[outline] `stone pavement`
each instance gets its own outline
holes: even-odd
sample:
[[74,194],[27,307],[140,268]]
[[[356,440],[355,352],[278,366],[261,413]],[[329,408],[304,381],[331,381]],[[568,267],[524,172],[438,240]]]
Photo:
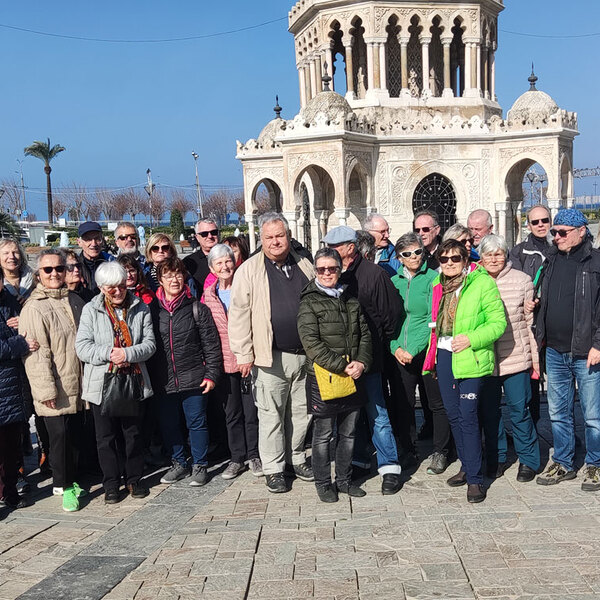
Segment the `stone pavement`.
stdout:
[[[318,502],[313,484],[295,481],[290,494],[272,495],[266,490],[263,479],[255,479],[248,472],[230,484],[217,475],[203,490],[189,488],[183,481],[173,486],[154,485],[151,496],[142,502],[128,498],[115,506],[104,506],[100,489],[94,488],[87,505],[78,513],[68,515],[60,510],[60,498],[47,497],[49,481],[42,483],[35,506],[13,513],[0,522],[0,599],[47,600],[197,599],[250,600],[288,598],[319,598],[323,600],[428,599],[469,599],[586,600],[600,597],[600,494],[581,492],[579,479],[551,488],[515,482],[516,464],[501,479],[491,483],[486,503],[467,505],[465,488],[451,489],[444,483],[447,476],[457,472],[454,464],[444,476],[427,476],[424,462],[416,472],[407,474],[404,488],[395,496],[381,497],[378,476],[363,484],[369,495],[360,499],[341,498],[337,504],[328,505]],[[547,458],[549,435],[546,415],[542,429],[544,454]]]

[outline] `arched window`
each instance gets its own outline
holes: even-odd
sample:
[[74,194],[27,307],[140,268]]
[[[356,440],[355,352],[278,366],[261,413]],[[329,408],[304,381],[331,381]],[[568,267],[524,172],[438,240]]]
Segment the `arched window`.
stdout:
[[353,67],[354,87],[357,98],[364,98],[368,87],[367,47],[364,37],[365,30],[361,19],[358,18],[353,21],[352,28],[350,32],[354,39],[352,50],[353,58]]
[[454,188],[449,180],[439,173],[433,173],[421,181],[417,186],[413,195],[413,212],[416,213],[426,210],[434,212],[437,216],[442,233],[456,221],[456,194]]
[[387,29],[388,37],[386,46],[387,78],[387,83],[390,97],[400,97],[402,86],[401,59],[401,48],[398,40],[398,36],[400,32],[400,27],[398,24],[398,17],[394,15],[389,20]]

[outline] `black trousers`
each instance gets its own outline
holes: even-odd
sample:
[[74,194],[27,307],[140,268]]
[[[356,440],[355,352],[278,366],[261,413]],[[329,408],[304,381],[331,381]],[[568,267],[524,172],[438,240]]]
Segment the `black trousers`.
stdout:
[[533,421],[536,426],[540,418],[540,386],[541,388],[540,380],[530,379],[531,393],[531,399],[529,405],[529,410]]
[[422,352],[415,356],[410,364],[404,366],[397,362],[399,375],[405,392],[406,402],[401,408],[401,417],[399,423],[401,433],[400,440],[403,448],[414,449],[416,438],[415,408],[416,402],[416,390],[418,385],[426,393],[420,397],[422,404],[426,404],[431,411],[433,424],[433,451],[446,454],[450,445],[451,431],[447,415],[444,406],[437,381],[430,375],[423,375],[422,370],[426,352]]
[[258,418],[257,409],[249,382],[243,380],[240,373],[224,374],[216,391],[224,407],[228,443],[232,462],[243,463],[247,460],[259,457],[258,446]]
[[17,479],[18,466],[22,451],[20,443],[23,424],[20,422],[0,426],[0,497],[15,505],[19,499],[16,487]]
[[76,475],[79,453],[79,444],[81,435],[82,417],[81,412],[77,413],[51,417],[44,417],[44,423],[49,436],[50,459],[54,487],[68,488],[72,486]]
[[103,473],[103,484],[105,491],[118,489],[120,485],[122,469],[118,439],[123,438],[125,449],[125,462],[124,467],[127,479],[127,485],[137,483],[143,475],[144,463],[144,448],[142,430],[142,416],[134,417],[105,417],[101,415],[101,406],[93,405],[93,411],[99,462]]

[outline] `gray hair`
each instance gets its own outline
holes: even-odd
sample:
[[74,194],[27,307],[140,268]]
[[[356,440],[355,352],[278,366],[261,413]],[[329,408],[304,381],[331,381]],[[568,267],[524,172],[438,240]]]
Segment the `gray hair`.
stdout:
[[197,233],[197,229],[200,224],[211,224],[215,226],[218,230],[218,225],[214,219],[209,217],[204,217],[206,218],[202,218],[197,221],[194,227],[194,232]]
[[484,209],[476,209],[470,213],[468,217],[467,222],[472,218],[478,219],[483,217],[486,218],[486,223],[489,228],[493,225],[493,221],[492,217],[488,211]]
[[432,219],[434,223],[434,227],[439,226],[438,216],[435,212],[427,210],[423,210],[418,212],[414,215],[413,224],[415,223],[417,219],[424,216],[428,216]]
[[233,251],[229,245],[223,244],[217,244],[212,248],[207,256],[207,260],[209,267],[212,267],[213,262],[219,259],[226,257],[231,259],[235,263],[235,256]]
[[130,221],[122,221],[118,222],[114,232],[116,238],[119,230],[125,228],[129,229],[133,229],[135,231],[136,239],[138,236],[137,229],[134,223]]
[[530,215],[533,210],[540,208],[544,209],[550,219],[552,218],[550,209],[546,206],[542,204],[538,204],[533,206],[527,211],[527,221],[529,224],[530,220]]
[[274,222],[282,222],[285,228],[289,233],[289,224],[286,218],[280,213],[271,211],[263,214],[258,217],[258,226],[260,231],[262,232],[263,227],[267,224]]
[[63,250],[56,248],[48,248],[41,251],[38,256],[37,261],[37,271],[39,271],[39,264],[44,256],[58,256],[60,260],[60,265],[66,265],[66,256]]
[[471,237],[471,233],[469,228],[460,223],[456,223],[447,229],[443,236],[443,242],[451,239],[457,240],[464,235]]
[[340,255],[336,249],[325,247],[318,250],[315,255],[314,260],[315,266],[319,258],[330,258],[334,259],[337,263],[339,268],[342,269],[342,260]]
[[124,267],[119,262],[113,261],[111,262],[105,262],[100,264],[97,269],[95,275],[95,280],[98,287],[119,285],[126,282],[127,277],[127,273]]
[[356,231],[356,243],[355,243],[357,251],[361,254],[362,257],[370,261],[374,261],[375,255],[376,254],[375,239],[369,232],[361,230]]
[[26,253],[23,247],[17,240],[9,238],[2,238],[0,241],[0,250],[6,246],[11,244],[16,246],[19,254],[20,259],[20,263],[19,268],[21,268],[27,264],[27,258]]
[[396,255],[405,250],[406,248],[417,245],[420,249],[424,249],[424,245],[422,240],[420,236],[413,232],[408,232],[401,236],[396,243],[395,248]]
[[489,234],[481,240],[478,251],[480,257],[483,257],[484,255],[494,253],[500,250],[508,257],[508,246],[505,240],[502,236],[495,234]]
[[364,222],[363,223],[363,230],[367,231],[373,229],[375,219],[380,219],[387,223],[389,227],[389,224],[385,218],[381,215],[377,213],[373,213],[369,215],[368,215]]

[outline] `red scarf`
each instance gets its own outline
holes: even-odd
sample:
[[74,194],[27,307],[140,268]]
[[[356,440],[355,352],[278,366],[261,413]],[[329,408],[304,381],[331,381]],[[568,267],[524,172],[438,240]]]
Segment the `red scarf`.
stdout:
[[170,301],[167,300],[165,294],[163,287],[159,287],[156,293],[156,296],[161,306],[171,314],[180,306],[185,298],[192,298],[192,294],[188,285],[185,285],[183,290],[181,291],[179,295]]

